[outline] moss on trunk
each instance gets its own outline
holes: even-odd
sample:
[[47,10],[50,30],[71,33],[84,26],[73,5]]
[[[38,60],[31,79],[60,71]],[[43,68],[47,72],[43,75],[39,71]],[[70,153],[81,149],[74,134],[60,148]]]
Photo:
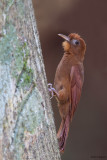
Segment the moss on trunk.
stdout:
[[5,2],[2,0],[0,3],[0,66],[0,127],[0,160],[22,160],[27,159],[48,160],[59,160],[60,156],[57,143],[56,134],[51,105],[49,99],[47,87],[47,83],[44,66],[38,33],[33,10],[31,0],[5,0]]

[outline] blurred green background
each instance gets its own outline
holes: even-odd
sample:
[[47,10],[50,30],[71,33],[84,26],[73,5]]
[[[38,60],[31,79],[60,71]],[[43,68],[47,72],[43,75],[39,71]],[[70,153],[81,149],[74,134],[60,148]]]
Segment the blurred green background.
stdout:
[[[34,6],[41,43],[48,82],[53,83],[55,74],[56,68],[63,54],[63,50],[61,44],[63,40],[57,36],[58,33],[62,33],[67,35],[73,32],[80,34],[86,42],[87,46],[87,49],[84,63],[85,71],[85,79],[81,99],[74,116],[72,124],[70,130],[64,154],[62,156],[62,160],[80,160],[103,159],[107,160],[107,0],[46,0],[33,0]],[[60,124],[60,119],[59,112],[57,106],[56,100],[53,98],[52,103],[57,131]]]

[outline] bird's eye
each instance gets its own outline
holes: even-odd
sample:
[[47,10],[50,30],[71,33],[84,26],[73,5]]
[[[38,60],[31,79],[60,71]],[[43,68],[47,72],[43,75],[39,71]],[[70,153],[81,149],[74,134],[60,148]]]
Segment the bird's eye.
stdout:
[[80,44],[79,40],[73,39],[72,42],[73,45],[79,45]]

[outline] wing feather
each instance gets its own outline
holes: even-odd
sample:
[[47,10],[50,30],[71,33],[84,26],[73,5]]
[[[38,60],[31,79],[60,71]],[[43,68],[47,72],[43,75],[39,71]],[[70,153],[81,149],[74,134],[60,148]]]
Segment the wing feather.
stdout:
[[72,106],[71,110],[71,114],[75,114],[74,113],[77,107],[77,105],[80,99],[82,88],[84,79],[84,75],[83,64],[82,66],[80,65],[74,65],[76,66],[72,66],[71,71],[70,77],[71,81],[71,106]]

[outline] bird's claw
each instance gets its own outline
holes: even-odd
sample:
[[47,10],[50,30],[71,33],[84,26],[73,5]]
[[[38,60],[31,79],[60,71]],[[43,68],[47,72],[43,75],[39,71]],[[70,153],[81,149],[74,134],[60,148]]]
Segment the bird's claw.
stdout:
[[51,99],[52,99],[54,95],[55,89],[53,88],[51,83],[48,84],[48,89],[51,94],[50,100]]
[[52,84],[50,83],[48,83],[48,87],[51,88],[52,88]]

